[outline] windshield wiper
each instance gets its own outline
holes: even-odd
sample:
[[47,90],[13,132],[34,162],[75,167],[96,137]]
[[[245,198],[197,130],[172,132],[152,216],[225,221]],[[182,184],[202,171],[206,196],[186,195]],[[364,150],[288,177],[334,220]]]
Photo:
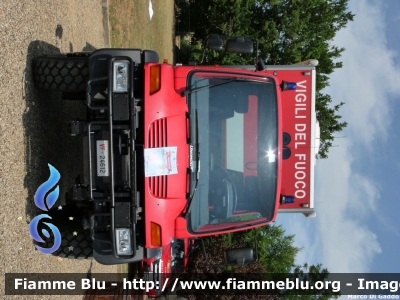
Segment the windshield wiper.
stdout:
[[194,195],[196,191],[199,178],[199,174],[200,156],[199,144],[198,119],[198,111],[196,108],[195,113],[195,134],[196,136],[195,141],[196,155],[197,156],[192,158],[194,159],[196,158],[196,167],[195,165],[196,170],[195,179],[195,184],[192,193],[189,198],[186,207],[188,208],[187,213],[191,212],[190,211],[191,203],[193,199]]
[[[226,81],[224,81],[219,83],[209,84],[204,86],[198,87],[191,89],[189,88],[182,92],[182,96],[186,96],[194,92],[196,92],[207,88],[211,88],[222,85],[237,81],[246,81],[258,83],[269,83],[271,84],[273,82],[261,82],[258,80],[251,79],[247,78],[230,78],[218,77],[214,77],[215,79],[224,80]],[[267,78],[262,78],[265,79]]]
[[231,230],[239,228],[244,227],[254,226],[256,224],[252,223],[248,223],[246,224],[237,225],[230,227],[229,227],[224,230]]
[[199,87],[192,89],[188,89],[184,91],[183,90],[182,96],[186,96],[194,92],[195,92],[208,88],[210,88],[218,86],[232,82],[237,80],[237,78],[233,79],[230,79],[226,81],[219,83],[215,84],[211,84],[204,86]]

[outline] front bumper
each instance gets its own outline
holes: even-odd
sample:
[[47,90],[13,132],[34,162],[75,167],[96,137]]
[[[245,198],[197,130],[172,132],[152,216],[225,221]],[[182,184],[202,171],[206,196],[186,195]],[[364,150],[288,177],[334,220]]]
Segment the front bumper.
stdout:
[[[82,137],[83,168],[80,183],[73,186],[73,199],[78,200],[88,200],[92,202],[94,209],[90,216],[90,226],[93,243],[93,252],[95,260],[103,264],[117,264],[141,261],[146,255],[144,247],[144,231],[142,217],[142,206],[141,199],[143,176],[143,144],[136,136],[139,126],[139,106],[142,101],[143,89],[143,64],[147,54],[139,50],[109,49],[103,49],[93,53],[89,59],[89,77],[86,96],[86,105],[88,109],[88,122],[84,123],[76,122],[74,128]],[[129,61],[128,78],[129,87],[127,93],[113,93],[113,63],[121,60]],[[130,250],[125,255],[117,252],[116,229],[130,229],[129,246]],[[106,166],[106,171],[99,175],[99,143],[106,144],[106,153],[103,157],[102,166]]]

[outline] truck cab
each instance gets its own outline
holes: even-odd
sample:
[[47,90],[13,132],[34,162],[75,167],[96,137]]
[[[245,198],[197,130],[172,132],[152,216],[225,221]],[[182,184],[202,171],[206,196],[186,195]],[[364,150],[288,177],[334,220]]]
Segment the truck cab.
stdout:
[[[187,107],[186,115],[187,143],[184,147],[188,149],[187,190],[186,200],[175,215],[157,220],[153,209],[145,209],[153,222],[159,224],[161,228],[175,228],[168,240],[179,241],[188,248],[182,249],[182,257],[188,258],[193,240],[201,237],[228,233],[266,225],[275,219],[278,213],[302,213],[309,217],[315,216],[313,195],[314,167],[319,146],[319,129],[315,111],[315,71],[316,61],[312,60],[289,66],[267,66],[262,70],[254,70],[254,66],[230,66],[196,67],[180,66],[174,67],[175,94]],[[145,278],[150,281],[162,283],[184,271],[186,264],[177,271],[171,268],[176,262],[169,243],[166,249],[163,243],[158,257],[143,260],[142,265]],[[156,296],[161,294],[161,289],[153,289],[148,295]],[[248,258],[244,263],[254,261]]]
[[[145,101],[158,104],[154,108],[150,107],[145,110],[144,128],[149,128],[148,139],[145,143],[148,155],[145,155],[145,168],[151,171],[145,182],[145,208],[146,248],[164,247],[156,258],[144,259],[143,267],[146,278],[155,282],[161,280],[162,274],[174,274],[171,268],[175,265],[175,255],[168,255],[178,241],[183,245],[182,252],[184,257],[188,256],[190,245],[195,238],[244,230],[265,225],[274,220],[278,211],[280,198],[282,159],[281,153],[282,145],[282,123],[279,81],[273,76],[257,72],[216,66],[210,67],[173,66],[161,63],[161,78],[174,80],[174,84],[165,84],[154,94],[146,93]],[[168,162],[168,155],[172,158]]]
[[[277,212],[279,199],[281,158],[279,154],[282,143],[280,113],[280,99],[277,90],[278,83],[274,77],[247,72],[223,69],[218,67],[177,67],[173,69],[170,65],[161,65],[161,69],[165,68],[166,78],[174,78],[174,90],[170,91],[170,85],[166,84],[165,90],[161,87],[158,93],[149,96],[148,101],[157,97],[157,108],[145,110],[145,128],[149,128],[148,139],[145,143],[145,149],[158,148],[145,156],[146,168],[152,169],[153,173],[148,175],[145,185],[148,198],[145,202],[145,211],[147,247],[163,245],[174,237],[187,238],[239,230],[250,225],[266,224],[275,218]],[[156,227],[158,224],[161,228],[160,241],[155,242],[152,238],[151,226]],[[167,155],[171,155],[171,166],[167,166]],[[162,166],[157,165],[162,157],[166,163]],[[157,151],[162,151],[164,156],[156,156]],[[168,173],[172,168],[175,172]]]

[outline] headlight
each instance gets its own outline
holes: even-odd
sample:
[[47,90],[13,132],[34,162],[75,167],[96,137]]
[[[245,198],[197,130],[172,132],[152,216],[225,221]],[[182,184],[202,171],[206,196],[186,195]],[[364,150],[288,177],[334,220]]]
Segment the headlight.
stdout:
[[117,254],[120,255],[128,255],[132,254],[131,241],[130,242],[131,236],[131,231],[128,227],[123,229],[117,229],[115,230],[116,234]]
[[121,61],[117,61],[113,63],[113,70],[114,74],[113,85],[113,92],[127,92],[128,90],[128,79],[129,81],[128,70],[129,62],[125,60]]

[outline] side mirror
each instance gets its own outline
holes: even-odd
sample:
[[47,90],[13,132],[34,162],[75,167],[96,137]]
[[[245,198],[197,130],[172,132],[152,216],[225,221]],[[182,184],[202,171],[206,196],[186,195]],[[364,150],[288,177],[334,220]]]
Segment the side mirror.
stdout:
[[240,266],[244,264],[252,263],[254,260],[253,248],[235,248],[234,249],[230,249],[226,250],[226,260],[228,264],[235,264],[235,263]]
[[217,51],[221,51],[223,46],[223,41],[220,37],[219,35],[213,34],[209,36],[206,41],[206,47],[211,50]]
[[[252,54],[254,51],[254,43],[256,46],[256,53],[258,53],[258,42],[256,39],[252,39],[244,37],[237,37],[221,36],[217,34],[210,34],[204,41],[202,49],[202,55],[199,64],[203,63],[205,56],[206,49],[217,51],[221,51],[223,47],[225,40],[225,50],[226,52],[246,54]],[[264,69],[264,64],[261,60],[259,70]]]
[[[254,254],[253,248],[246,247],[242,248],[235,248],[226,250],[226,263],[211,265],[214,267],[221,267],[237,265],[250,264],[256,263],[258,260],[258,252],[256,232],[254,228],[254,236],[255,254]],[[204,242],[201,238],[201,243],[204,257],[207,264],[209,264]]]
[[253,53],[254,49],[254,43],[252,40],[244,38],[245,37],[238,37],[234,38],[231,38],[227,39],[226,44],[226,52],[237,53],[249,54]]
[[208,36],[205,42],[205,44],[202,51],[202,55],[201,60],[199,64],[202,64],[204,60],[205,54],[206,49],[208,49],[216,51],[221,51],[223,47],[223,41],[221,37],[219,35],[215,34],[212,34]]

